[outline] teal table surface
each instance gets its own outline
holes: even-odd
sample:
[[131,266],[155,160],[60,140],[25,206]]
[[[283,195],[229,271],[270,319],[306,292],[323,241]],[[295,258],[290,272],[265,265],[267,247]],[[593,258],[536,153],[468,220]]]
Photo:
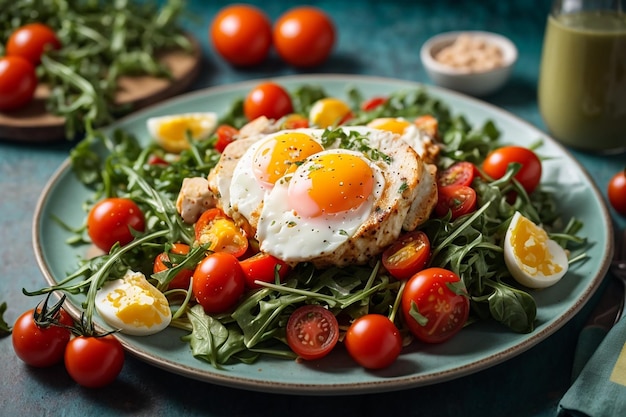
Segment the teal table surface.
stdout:
[[[597,299],[597,295],[567,324],[541,343],[505,362],[474,374],[450,381],[403,391],[376,394],[326,397],[268,394],[224,387],[196,381],[155,368],[128,355],[122,373],[112,385],[98,390],[83,389],[70,380],[62,365],[46,369],[30,369],[15,357],[9,337],[0,339],[0,415],[152,415],[254,416],[321,415],[365,416],[370,415],[472,416],[555,416],[558,401],[569,387],[574,348],[581,327]],[[542,42],[550,1],[426,1],[359,1],[325,0],[310,2],[331,14],[338,31],[338,40],[331,59],[313,71],[323,73],[364,74],[430,83],[419,60],[419,47],[429,37],[440,32],[463,29],[488,30],[504,34],[514,41],[519,50],[519,59],[510,82],[500,91],[483,100],[505,109],[540,129],[545,129],[537,107],[536,92]],[[4,243],[0,255],[0,301],[9,304],[4,317],[11,325],[21,312],[33,307],[33,299],[22,295],[22,288],[39,288],[45,283],[35,261],[31,235],[31,226],[36,202],[49,178],[66,157],[74,143],[64,142],[51,144],[29,145],[0,140],[0,234]],[[212,18],[224,2],[199,0],[187,2],[189,13],[183,25],[200,40],[203,51],[202,71],[191,89],[197,89],[240,81],[300,73],[272,56],[263,65],[247,70],[234,69],[217,57],[206,35]],[[608,179],[626,164],[626,155],[601,156],[572,150],[574,156],[588,172],[605,198]],[[273,20],[297,2],[283,0],[257,2]],[[617,227],[624,227],[626,219],[609,210]]]

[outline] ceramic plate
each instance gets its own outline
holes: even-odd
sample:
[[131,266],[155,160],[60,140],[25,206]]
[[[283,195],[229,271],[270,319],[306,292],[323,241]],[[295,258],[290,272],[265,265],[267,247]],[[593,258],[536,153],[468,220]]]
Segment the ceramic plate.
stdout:
[[[127,351],[155,366],[192,378],[221,385],[257,391],[313,395],[350,394],[398,390],[450,380],[493,366],[517,355],[540,342],[560,328],[577,313],[595,292],[608,268],[612,249],[610,218],[599,192],[584,170],[566,150],[537,129],[506,112],[477,100],[438,88],[426,87],[430,94],[445,101],[455,113],[465,115],[474,125],[492,119],[502,132],[502,142],[526,145],[544,140],[539,152],[545,158],[543,185],[554,189],[565,219],[575,216],[584,222],[582,233],[590,242],[588,261],[576,263],[558,285],[534,293],[538,306],[536,330],[529,334],[515,334],[498,325],[484,322],[470,326],[446,343],[428,346],[417,343],[405,350],[394,365],[382,371],[367,371],[355,364],[342,348],[321,360],[307,363],[268,358],[264,358],[252,365],[236,364],[218,370],[192,356],[188,344],[179,341],[184,332],[171,328],[157,335],[146,337],[118,336]],[[70,224],[80,224],[85,216],[80,204],[91,194],[75,179],[67,160],[51,179],[38,203],[34,220],[33,239],[38,262],[49,283],[56,283],[76,268],[78,259],[84,256],[85,248],[73,248],[64,243],[70,234],[50,219],[55,216]],[[235,98],[244,96],[258,81],[242,83],[212,88],[188,94],[134,114],[113,125],[134,133],[139,137],[149,138],[144,121],[153,116],[196,111],[224,112]],[[328,75],[280,77],[274,80],[290,89],[305,83],[320,85],[331,95],[344,97],[348,86],[355,86],[367,97],[420,86],[411,82],[369,77]],[[79,305],[80,300],[71,297],[71,304]]]

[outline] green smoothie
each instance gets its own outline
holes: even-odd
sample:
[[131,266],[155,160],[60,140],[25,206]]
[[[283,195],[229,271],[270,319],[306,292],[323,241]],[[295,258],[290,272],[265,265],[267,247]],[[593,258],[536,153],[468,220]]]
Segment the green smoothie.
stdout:
[[598,151],[608,151],[626,148],[626,15],[609,12],[580,12],[549,17],[544,42],[539,82],[538,99],[540,111],[548,129],[554,137],[566,145],[585,150]]

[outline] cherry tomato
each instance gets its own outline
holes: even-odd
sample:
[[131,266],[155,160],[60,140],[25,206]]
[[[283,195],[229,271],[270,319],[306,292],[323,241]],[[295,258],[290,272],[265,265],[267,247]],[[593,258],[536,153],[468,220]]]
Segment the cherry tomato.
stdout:
[[[70,340],[71,332],[68,328],[53,324],[46,326],[41,326],[36,322],[35,309],[32,309],[19,316],[14,325],[12,331],[12,342],[14,350],[17,356],[28,365],[35,367],[47,367],[62,362],[66,346]],[[65,311],[61,309],[52,317],[64,326],[73,326],[73,321],[69,315]],[[40,308],[36,311],[40,312]]]
[[85,387],[92,388],[99,388],[107,385],[114,381],[121,371],[123,367],[125,356],[123,348],[121,344],[112,334],[102,336],[78,336],[72,339],[67,345],[65,352],[65,366],[67,371],[74,381]]
[[299,114],[293,113],[283,117],[281,125],[281,129],[288,129],[309,128],[309,120],[305,117]]
[[[179,272],[176,275],[168,284],[168,289],[188,289],[189,287],[190,281],[194,271],[189,269],[184,269]],[[170,262],[170,256],[167,252],[163,252],[155,258],[153,266],[153,272],[158,273],[169,269],[168,265],[175,266],[177,265]],[[174,243],[170,251],[172,254],[181,255],[187,255],[190,249],[189,245],[182,243]]]
[[455,219],[463,215],[473,212],[476,207],[476,202],[477,198],[475,190],[468,186],[460,185],[450,185],[452,186],[440,187],[438,189],[438,200],[435,209],[436,216],[443,217],[451,210],[451,218]]
[[267,253],[260,252],[244,260],[240,261],[241,266],[244,273],[247,287],[253,289],[262,287],[255,283],[256,280],[269,283],[275,283],[275,278],[276,268],[279,267],[278,272],[279,278],[281,282],[283,281],[290,271],[291,267],[281,260]]
[[283,14],[276,22],[273,29],[273,38],[276,49],[280,57],[291,65],[298,67],[310,67],[319,65],[325,61],[331,52],[335,41],[335,30],[333,22],[328,15],[318,8],[307,6],[300,6],[292,9]]
[[439,173],[438,172],[437,181],[439,187],[458,185],[470,186],[475,176],[476,168],[471,162],[463,161],[454,164]]
[[626,169],[617,173],[613,176],[609,182],[608,187],[608,197],[609,201],[612,206],[617,212],[621,214],[626,215]]
[[247,94],[244,103],[244,113],[248,120],[253,120],[259,117],[264,116],[268,118],[277,120],[293,112],[293,106],[291,98],[289,94],[284,88],[277,84],[270,82],[266,82],[258,85]]
[[244,292],[245,286],[244,274],[237,258],[230,254],[225,252],[215,252],[203,259],[197,266],[192,278],[192,290],[197,302],[202,305],[206,313],[222,313],[234,306]]
[[10,56],[21,56],[28,60],[34,65],[38,65],[41,59],[41,55],[48,49],[57,49],[61,48],[61,44],[55,32],[47,25],[40,23],[32,23],[23,26],[12,33],[7,42],[6,47],[6,54]]
[[235,140],[235,136],[240,132],[235,128],[229,125],[219,125],[216,131],[217,139],[215,146],[215,149],[222,154],[227,145],[228,145]]
[[169,165],[169,164],[166,160],[159,156],[154,154],[153,154],[149,156],[148,161],[147,161],[149,165],[153,165],[165,167]]
[[115,243],[119,242],[122,246],[132,241],[133,237],[130,229],[143,232],[145,227],[145,222],[144,215],[140,208],[131,200],[126,198],[112,198],[107,198],[95,204],[90,211],[87,218],[87,231],[93,243],[99,248],[108,253]]
[[387,98],[385,97],[373,97],[369,99],[364,101],[361,105],[361,110],[366,111],[370,111],[375,109],[381,106],[387,102]]
[[252,66],[260,63],[267,57],[272,41],[272,29],[270,20],[265,13],[255,6],[240,4],[236,4],[222,8],[213,20],[210,29],[210,37],[215,48],[220,55],[230,63],[236,66]]
[[540,182],[542,171],[541,161],[533,151],[527,148],[519,146],[506,146],[497,149],[488,154],[482,165],[483,171],[493,179],[500,179],[506,172],[509,164],[516,162],[522,165],[520,170],[514,177],[523,187],[527,193],[532,193]]
[[305,305],[295,310],[289,318],[286,328],[286,339],[289,346],[300,358],[307,360],[313,360],[321,358],[330,353],[337,343],[339,335],[339,328],[337,320],[333,313],[324,307],[317,305]]
[[215,252],[226,252],[238,257],[246,253],[248,246],[248,240],[244,231],[239,227],[219,208],[212,208],[203,212],[195,225],[195,233],[196,241],[201,244],[210,244],[208,249]]
[[365,368],[372,369],[381,369],[390,366],[397,358],[401,352],[402,348],[402,338],[398,329],[395,325],[388,317],[378,314],[367,314],[356,319],[347,330],[344,341],[345,347],[352,358],[358,363]]
[[421,231],[413,231],[400,236],[398,240],[384,251],[382,257],[382,261],[383,265],[394,278],[401,280],[408,279],[417,272],[425,267],[430,259],[431,249],[430,242],[427,235]]
[[34,66],[25,58],[18,56],[6,56],[0,58],[0,111],[7,111],[19,109],[27,104],[33,99],[37,84],[37,78]]
[[423,342],[432,343],[438,343],[446,341],[460,331],[467,321],[469,313],[469,299],[462,281],[454,272],[441,268],[434,267],[420,271],[408,280],[401,297],[401,311],[406,324],[413,335]]

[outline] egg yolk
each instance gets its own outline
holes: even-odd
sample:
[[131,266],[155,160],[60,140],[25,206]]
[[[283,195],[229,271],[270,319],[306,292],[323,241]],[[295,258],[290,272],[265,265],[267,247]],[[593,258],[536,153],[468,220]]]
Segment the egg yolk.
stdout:
[[537,226],[527,218],[520,216],[511,234],[510,241],[515,256],[521,263],[522,268],[528,273],[536,276],[539,272],[545,276],[549,276],[562,271],[562,266],[553,262],[553,258],[547,246],[549,238],[545,230]]
[[308,157],[323,150],[323,147],[310,136],[301,132],[288,132],[276,136],[266,141],[256,152],[253,159],[253,172],[257,180],[264,188],[271,189],[278,179],[282,177],[286,174],[295,171],[298,165]]
[[144,279],[134,276],[124,278],[125,283],[130,284],[115,289],[108,294],[106,298],[116,311],[116,315],[123,323],[139,326],[151,327],[158,324],[162,323],[164,317],[168,316],[169,305],[166,298],[160,292]]
[[374,186],[374,175],[372,169],[366,161],[357,155],[336,153],[321,155],[314,157],[309,168],[302,176],[298,175],[292,178],[288,190],[288,198],[291,206],[301,217],[315,217],[325,214],[335,214],[358,208],[363,204],[372,193]]
[[411,124],[409,121],[399,118],[379,118],[371,121],[367,126],[376,129],[383,130],[402,135],[406,129]]

